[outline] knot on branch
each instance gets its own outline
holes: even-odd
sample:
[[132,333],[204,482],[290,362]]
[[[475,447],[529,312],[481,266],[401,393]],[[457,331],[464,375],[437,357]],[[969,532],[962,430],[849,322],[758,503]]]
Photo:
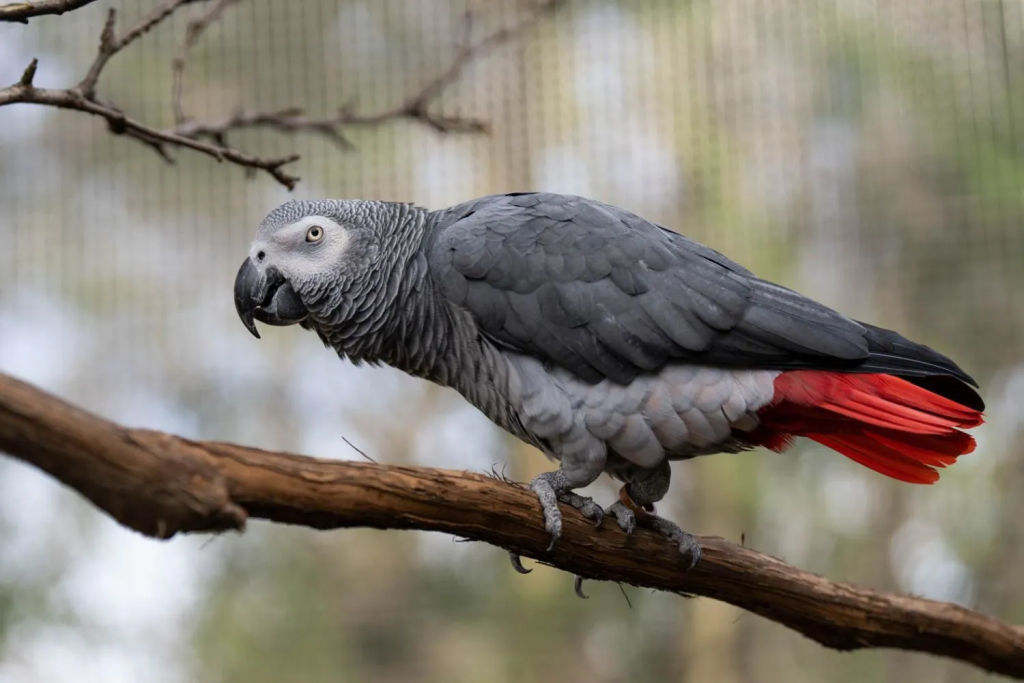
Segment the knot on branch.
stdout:
[[177,533],[240,531],[244,530],[248,516],[246,511],[232,500],[227,480],[204,449],[189,441],[169,434],[147,430],[127,430],[123,436],[127,442],[152,456],[152,467],[140,467],[138,487],[120,498],[111,497],[103,507],[121,523],[148,536],[167,540]]

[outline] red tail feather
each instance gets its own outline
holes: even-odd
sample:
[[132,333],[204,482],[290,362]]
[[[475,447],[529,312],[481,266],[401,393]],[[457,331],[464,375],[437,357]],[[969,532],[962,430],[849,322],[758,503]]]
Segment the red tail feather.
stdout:
[[747,436],[752,442],[782,452],[796,436],[805,436],[839,452],[864,466],[896,479],[914,483],[933,483],[940,477],[935,468],[953,464],[957,457],[975,450],[974,438],[956,428],[971,428],[983,423],[983,414],[895,376],[880,374],[849,374],[815,371],[796,371],[781,373],[775,381],[775,395],[772,403],[759,411],[761,426]]

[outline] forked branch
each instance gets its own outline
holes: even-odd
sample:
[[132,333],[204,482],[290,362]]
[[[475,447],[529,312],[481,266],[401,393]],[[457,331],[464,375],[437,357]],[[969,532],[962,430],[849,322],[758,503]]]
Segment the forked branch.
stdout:
[[[163,0],[142,18],[122,32],[117,30],[117,12],[110,8],[102,31],[96,56],[82,80],[73,88],[53,89],[37,87],[34,82],[38,62],[34,58],[18,82],[0,90],[0,106],[19,103],[33,104],[83,112],[106,119],[110,132],[136,140],[152,149],[167,162],[174,163],[168,148],[176,147],[190,149],[253,171],[264,171],[291,190],[300,179],[283,167],[301,158],[296,154],[266,159],[230,146],[227,135],[241,130],[260,128],[286,133],[306,132],[323,136],[345,151],[353,147],[343,132],[349,127],[378,126],[401,120],[416,122],[441,133],[481,133],[487,130],[486,124],[478,119],[444,115],[431,111],[444,91],[456,81],[468,64],[486,52],[519,36],[561,3],[557,0],[534,3],[525,20],[460,47],[451,65],[440,75],[395,107],[374,113],[358,113],[351,102],[340,107],[335,115],[323,117],[307,117],[301,107],[289,107],[273,111],[251,112],[240,111],[220,121],[206,122],[193,119],[187,115],[182,104],[187,56],[206,30],[241,0],[218,0],[202,14],[188,22],[185,35],[172,60],[172,102],[175,124],[172,128],[158,129],[130,117],[114,105],[98,98],[97,91],[101,75],[110,60],[185,5],[198,3],[205,0]],[[43,0],[33,4],[18,3],[0,6],[0,21],[26,21],[32,16],[64,13],[88,4],[80,0]]]

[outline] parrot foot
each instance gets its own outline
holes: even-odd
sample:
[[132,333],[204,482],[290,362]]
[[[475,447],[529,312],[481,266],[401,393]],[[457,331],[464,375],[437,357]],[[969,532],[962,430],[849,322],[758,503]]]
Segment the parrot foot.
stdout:
[[583,496],[571,492],[559,496],[559,500],[570,505],[581,513],[585,518],[594,522],[596,527],[600,527],[604,518],[604,511],[600,505],[595,502],[592,498]]
[[[561,536],[562,518],[558,503],[563,502],[578,510],[585,518],[594,522],[596,527],[600,526],[604,517],[604,509],[591,498],[574,493],[569,489],[573,485],[563,470],[539,474],[530,484],[530,488],[537,496],[542,506],[546,529],[551,536],[551,540],[547,549],[548,553],[553,549]],[[510,552],[509,556],[513,567],[518,573],[526,574],[532,571],[523,567],[519,554]]]
[[688,569],[694,568],[701,559],[701,548],[695,536],[682,530],[677,524],[661,517],[653,516],[649,523],[671,542],[677,545],[681,553],[691,555],[691,560]]
[[619,499],[604,512],[615,517],[621,529],[629,534],[634,531],[638,522],[656,530],[677,546],[682,553],[691,555],[690,569],[694,568],[701,558],[701,549],[696,537],[689,533],[684,531],[675,523],[657,515],[653,503],[646,503],[640,507],[630,494],[628,485],[620,488]]
[[617,501],[605,510],[605,514],[613,516],[616,520],[620,528],[627,534],[632,534],[637,525],[636,516],[633,511],[626,506],[622,501]]
[[539,474],[531,483],[530,487],[537,496],[542,506],[546,529],[551,537],[551,541],[547,549],[550,553],[561,536],[562,524],[562,516],[558,506],[558,502],[563,502],[580,511],[584,517],[595,522],[595,526],[600,526],[604,516],[604,510],[590,498],[571,492],[568,486],[561,485],[565,475],[563,471]]

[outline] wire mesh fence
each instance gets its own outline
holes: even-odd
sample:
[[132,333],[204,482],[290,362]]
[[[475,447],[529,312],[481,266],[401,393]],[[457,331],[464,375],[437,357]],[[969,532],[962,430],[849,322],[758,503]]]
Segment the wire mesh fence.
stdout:
[[[238,322],[231,303],[232,280],[261,217],[289,197],[380,198],[438,208],[488,193],[534,189],[574,193],[619,205],[704,242],[758,273],[866,321],[897,329],[953,357],[981,381],[990,412],[977,448],[931,488],[899,485],[811,444],[789,453],[722,455],[677,465],[668,512],[694,532],[727,536],[833,578],[955,601],[1018,623],[1024,620],[1024,506],[1024,364],[1024,5],[1018,0],[811,0],[569,1],[538,17],[518,34],[462,61],[465,51],[531,18],[531,3],[416,0],[241,1],[227,4],[184,54],[189,28],[213,3],[189,3],[111,60],[99,81],[99,96],[155,129],[300,108],[308,118],[352,117],[332,133],[254,126],[227,133],[229,145],[262,158],[302,155],[286,168],[302,179],[292,193],[269,175],[171,146],[172,163],[85,113],[21,104],[0,107],[0,368],[125,424],[337,458],[358,458],[345,437],[379,460],[485,470],[500,462],[519,480],[548,467],[541,456],[505,436],[452,393],[390,371],[342,364],[311,335],[280,329],[255,342]],[[571,578],[544,568],[525,578],[510,571],[501,552],[426,534],[255,528],[242,537],[153,543],[131,535],[31,469],[0,461],[0,681],[88,680],[247,681],[550,680],[981,680],[981,673],[947,661],[897,653],[832,654],[777,626],[719,603],[632,591],[630,608],[616,587],[595,586],[585,604],[572,595]],[[96,2],[69,15],[0,26],[0,85],[18,82],[31,58],[38,58],[37,87],[70,87],[82,78],[96,54],[108,7],[117,8],[120,29],[148,15],[154,2]],[[422,118],[401,109],[452,71]],[[175,55],[187,57],[176,99]]]

